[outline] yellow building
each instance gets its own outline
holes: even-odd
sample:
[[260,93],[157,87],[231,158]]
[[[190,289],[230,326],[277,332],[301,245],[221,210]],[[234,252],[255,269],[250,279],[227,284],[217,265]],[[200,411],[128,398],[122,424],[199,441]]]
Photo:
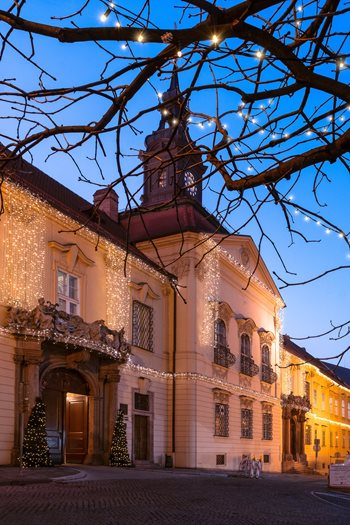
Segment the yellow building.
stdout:
[[282,377],[283,437],[283,470],[315,470],[323,474],[327,474],[329,465],[333,463],[342,463],[350,447],[350,369],[325,363],[309,354],[305,349],[292,342],[289,337],[285,336],[281,356]]

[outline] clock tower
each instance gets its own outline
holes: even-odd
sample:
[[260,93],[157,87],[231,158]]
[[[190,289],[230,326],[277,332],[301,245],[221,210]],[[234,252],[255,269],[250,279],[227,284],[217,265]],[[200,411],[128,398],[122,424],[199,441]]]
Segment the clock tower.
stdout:
[[202,177],[206,169],[202,162],[201,153],[189,135],[188,124],[188,118],[189,114],[185,99],[180,93],[176,65],[173,71],[169,88],[162,97],[161,116],[158,129],[150,135],[146,137],[145,142],[146,149],[140,152],[140,158],[144,164],[144,193],[142,199],[142,207],[149,208],[154,208],[160,205],[173,204],[184,199],[190,199],[202,204]]

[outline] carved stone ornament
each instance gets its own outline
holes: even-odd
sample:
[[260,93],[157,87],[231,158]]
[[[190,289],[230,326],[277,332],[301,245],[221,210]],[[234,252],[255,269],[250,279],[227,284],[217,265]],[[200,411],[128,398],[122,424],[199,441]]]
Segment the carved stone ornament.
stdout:
[[94,261],[87,257],[77,244],[62,244],[56,241],[49,241],[48,246],[52,249],[54,249],[61,253],[65,258],[65,265],[68,271],[72,272],[76,266],[79,259],[85,266],[93,266],[95,265]]
[[232,394],[229,392],[218,388],[214,388],[213,391],[214,402],[217,403],[224,404],[228,404],[229,402],[229,398]]
[[271,388],[272,390],[271,384],[268,384],[264,382],[261,382],[261,392],[267,394],[271,394]]
[[241,397],[240,395],[240,402],[241,408],[250,409],[254,408],[253,407],[253,405],[254,399],[250,398],[246,396],[242,395]]
[[228,369],[219,365],[212,363],[213,378],[214,377],[218,378],[221,380],[226,381],[227,379],[228,373]]
[[275,337],[273,333],[265,330],[262,328],[258,330],[258,334],[260,338],[260,341],[261,345],[265,344],[269,346],[270,346],[275,339]]
[[245,333],[251,336],[256,329],[257,327],[254,321],[250,318],[236,317],[237,325],[238,323],[239,332],[239,336],[240,336],[244,333]]
[[227,330],[229,326],[229,322],[232,317],[234,317],[234,313],[232,309],[227,302],[220,302],[218,306],[218,318],[222,319],[225,322]]
[[288,395],[284,394],[281,395],[281,404],[282,408],[286,408],[290,410],[301,411],[308,412],[311,408],[311,404],[309,400],[306,396],[296,396],[292,392]]
[[251,387],[251,378],[248,376],[241,374],[239,374],[239,385],[244,388],[250,389]]
[[130,287],[139,292],[139,300],[144,303],[146,302],[147,298],[149,298],[153,300],[157,300],[161,297],[156,293],[153,290],[149,285],[148,283],[142,282],[137,283],[131,281],[129,284]]
[[34,335],[45,339],[95,350],[109,355],[117,360],[118,362],[123,363],[127,361],[131,351],[131,346],[126,342],[124,327],[119,331],[108,328],[105,324],[103,320],[97,320],[92,323],[86,323],[79,315],[73,315],[57,309],[58,305],[40,298],[36,307],[30,311],[16,307],[7,307],[7,314],[8,312],[6,327],[12,333],[18,335]]
[[250,256],[249,252],[246,248],[242,247],[240,251],[240,256],[242,265],[246,268],[250,267],[249,266],[250,260]]
[[262,408],[262,412],[267,413],[272,413],[272,404],[262,401],[261,404]]

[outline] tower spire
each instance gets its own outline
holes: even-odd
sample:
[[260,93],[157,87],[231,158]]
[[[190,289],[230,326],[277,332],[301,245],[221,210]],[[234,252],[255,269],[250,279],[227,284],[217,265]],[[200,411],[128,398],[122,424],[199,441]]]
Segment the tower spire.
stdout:
[[159,129],[163,129],[167,123],[171,127],[178,125],[182,125],[185,129],[187,126],[188,109],[184,105],[184,98],[181,94],[180,87],[179,88],[178,69],[175,61],[171,77],[169,89],[163,94],[163,106],[161,110],[162,115],[160,123]]

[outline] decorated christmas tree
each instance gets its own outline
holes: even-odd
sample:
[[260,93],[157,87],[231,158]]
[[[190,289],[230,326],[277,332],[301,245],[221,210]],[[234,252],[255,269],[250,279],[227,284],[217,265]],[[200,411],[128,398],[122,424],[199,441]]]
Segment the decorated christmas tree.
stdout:
[[112,440],[111,448],[110,452],[109,461],[110,466],[125,467],[130,467],[131,463],[128,451],[127,441],[126,434],[126,424],[124,421],[124,416],[122,410],[119,410],[118,412],[114,430]]
[[27,426],[24,433],[23,445],[22,464],[23,467],[47,467],[52,466],[52,461],[49,453],[49,449],[47,441],[45,404],[40,398],[36,398],[36,403],[32,410]]

